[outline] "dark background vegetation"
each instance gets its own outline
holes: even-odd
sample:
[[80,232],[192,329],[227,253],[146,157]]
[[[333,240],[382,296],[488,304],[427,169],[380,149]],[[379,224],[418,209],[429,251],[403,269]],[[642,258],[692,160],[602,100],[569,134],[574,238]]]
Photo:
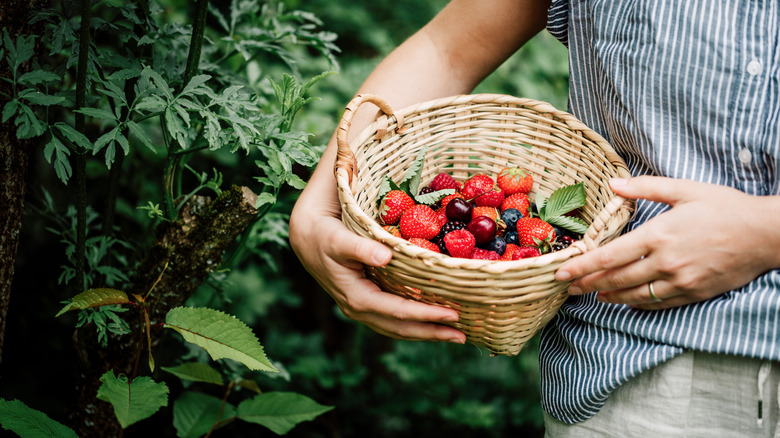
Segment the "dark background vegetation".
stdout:
[[[470,437],[541,436],[543,427],[539,401],[537,352],[533,342],[517,357],[490,357],[487,351],[475,347],[392,341],[342,317],[331,300],[302,268],[284,241],[280,241],[274,253],[276,266],[254,257],[226,275],[226,282],[219,289],[205,284],[191,302],[196,305],[219,305],[254,328],[270,359],[282,369],[281,375],[256,375],[263,390],[295,391],[336,408],[312,422],[302,423],[287,435],[295,437],[354,437],[441,436]],[[6,331],[6,342],[0,378],[0,398],[18,399],[62,422],[71,399],[76,362],[72,339],[75,316],[53,317],[73,292],[58,282],[65,259],[63,246],[45,227],[52,225],[28,208],[23,225]],[[446,1],[384,0],[361,2],[343,0],[287,0],[287,7],[312,12],[323,21],[322,29],[338,33],[340,71],[318,83],[310,93],[320,99],[306,107],[297,120],[300,129],[313,133],[311,144],[324,144],[336,126],[341,111],[359,84],[384,55],[432,17]],[[548,34],[543,32],[484,82],[476,91],[502,93],[548,101],[565,110],[568,75],[565,49]],[[39,149],[33,153],[27,206],[40,205],[43,186],[63,208],[72,202],[67,187],[59,182]],[[138,202],[120,206],[120,214],[133,215],[136,207],[157,196],[142,160],[126,173],[125,186],[134,191],[124,197]],[[247,184],[251,179],[251,166],[243,162],[241,154],[215,153],[199,170],[220,169],[227,183]],[[152,436],[174,436],[168,408],[132,428]],[[176,356],[189,351],[174,338],[156,352],[159,365],[171,364]],[[170,1],[167,9],[173,20],[185,22],[194,4],[186,1]],[[323,59],[300,66],[300,75],[306,79],[333,68]],[[271,432],[256,426],[219,432],[214,436],[270,436]],[[259,74],[274,76],[288,70],[281,62],[269,58]],[[289,213],[297,194],[291,191],[280,198],[275,210]],[[89,181],[100,181],[107,170],[98,161],[88,167]],[[157,374],[176,392],[178,381]],[[102,199],[87,199],[96,206]],[[306,178],[308,169],[301,169],[301,176]]]

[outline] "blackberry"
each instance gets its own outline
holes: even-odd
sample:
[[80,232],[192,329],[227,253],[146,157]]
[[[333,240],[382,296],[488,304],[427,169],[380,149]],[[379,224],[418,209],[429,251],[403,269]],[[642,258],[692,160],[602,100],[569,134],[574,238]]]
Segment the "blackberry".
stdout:
[[463,222],[457,221],[449,221],[443,225],[439,234],[435,239],[435,243],[439,246],[440,249],[443,254],[449,254],[446,248],[444,241],[444,236],[450,232],[461,229],[467,229],[467,224]]
[[566,248],[571,245],[574,241],[569,235],[563,235],[558,237],[552,245],[552,251],[559,251]]

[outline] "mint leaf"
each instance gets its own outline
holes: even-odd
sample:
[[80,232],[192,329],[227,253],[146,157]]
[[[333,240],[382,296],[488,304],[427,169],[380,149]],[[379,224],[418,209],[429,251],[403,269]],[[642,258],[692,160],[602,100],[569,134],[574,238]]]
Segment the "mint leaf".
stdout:
[[549,218],[548,223],[567,229],[579,234],[583,234],[588,230],[588,225],[584,221],[579,218],[561,215]]
[[551,194],[546,203],[542,206],[537,205],[541,218],[548,222],[551,218],[562,215],[585,205],[586,205],[586,200],[584,184],[581,182],[576,184],[564,186],[556,190]]
[[414,196],[414,200],[418,203],[422,204],[431,205],[441,200],[447,196],[455,193],[455,189],[444,189],[425,194],[421,194]]

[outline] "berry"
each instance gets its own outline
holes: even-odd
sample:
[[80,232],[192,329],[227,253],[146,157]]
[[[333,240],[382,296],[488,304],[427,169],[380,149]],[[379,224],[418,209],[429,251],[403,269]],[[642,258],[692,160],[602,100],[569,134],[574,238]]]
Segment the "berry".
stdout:
[[424,186],[426,187],[422,187],[419,191],[419,195],[420,193],[421,195],[431,193],[435,191],[432,187],[428,186]]
[[512,255],[512,260],[516,260],[533,257],[539,256],[542,254],[538,248],[531,246],[524,246],[515,251]]
[[575,241],[570,236],[564,235],[559,235],[557,239],[553,242],[552,247],[552,251],[559,251],[566,248],[571,245]]
[[446,215],[449,220],[466,222],[470,220],[472,216],[473,207],[471,203],[462,198],[454,198],[447,203],[446,210]]
[[496,252],[499,256],[503,256],[507,249],[507,245],[504,239],[500,236],[496,236],[493,240],[487,243],[485,249]]
[[456,198],[460,198],[465,199],[461,193],[457,192],[456,193],[449,195],[445,196],[439,203],[440,203],[440,208],[446,208],[450,201]]
[[508,245],[513,244],[519,246],[519,239],[518,232],[516,231],[507,231],[503,236],[504,239],[507,244]]
[[387,225],[394,225],[398,223],[403,213],[409,208],[415,205],[415,201],[406,193],[400,190],[391,190],[382,199],[379,210],[382,222]]
[[486,216],[494,220],[494,221],[498,219],[498,210],[494,208],[482,206],[483,207],[474,207],[472,214],[471,219],[481,216]]
[[516,225],[519,243],[520,246],[534,246],[538,247],[555,240],[556,235],[552,225],[538,218],[529,218],[525,217],[518,220]]
[[530,206],[530,202],[528,196],[523,193],[517,193],[507,197],[502,203],[500,209],[502,211],[513,208],[518,210],[524,217],[528,217],[528,211]]
[[524,216],[518,209],[514,208],[509,208],[502,211],[500,217],[504,223],[506,227],[506,231],[516,231],[516,221]]
[[517,193],[529,193],[533,186],[533,179],[532,175],[517,167],[506,167],[500,171],[496,179],[499,187],[504,190],[507,196]]
[[466,223],[457,221],[450,221],[443,225],[439,235],[435,240],[442,253],[449,254],[444,243],[443,237],[450,232],[460,229],[466,229],[467,225]]
[[399,228],[396,226],[390,225],[386,225],[382,227],[382,228],[389,232],[392,235],[399,238],[403,238]]
[[412,238],[408,241],[415,245],[435,252],[440,253],[440,248],[434,243],[428,240],[419,238]]
[[476,206],[486,206],[496,208],[500,207],[503,202],[505,198],[504,191],[499,188],[495,188],[475,198],[474,202]]
[[462,229],[453,231],[444,236],[443,239],[447,251],[451,256],[456,257],[467,258],[475,246],[476,242],[473,234],[471,234],[468,230]]
[[429,185],[434,191],[446,189],[455,189],[458,193],[461,188],[461,184],[450,175],[446,173],[441,172],[433,179]]
[[481,248],[475,247],[471,252],[467,258],[473,259],[490,260],[500,260],[500,256],[496,252]]
[[488,174],[475,174],[464,182],[461,192],[466,199],[473,199],[491,190],[495,187],[495,182]]
[[434,210],[427,206],[422,204],[418,204],[407,209],[401,216],[399,227],[404,238],[409,239],[416,237],[429,240],[438,235],[442,225],[438,216]]
[[477,243],[486,243],[491,241],[495,238],[497,231],[496,221],[486,216],[478,216],[471,220],[468,225],[467,228],[475,237]]
[[508,260],[506,261],[512,260],[512,257],[514,253],[515,252],[521,248],[521,247],[515,244],[506,244],[506,249],[502,255],[500,260]]

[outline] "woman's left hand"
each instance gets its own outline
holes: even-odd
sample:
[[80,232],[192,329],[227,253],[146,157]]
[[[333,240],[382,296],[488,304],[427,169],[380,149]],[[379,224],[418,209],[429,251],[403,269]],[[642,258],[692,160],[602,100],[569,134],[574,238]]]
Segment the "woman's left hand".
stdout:
[[572,296],[598,291],[600,301],[631,306],[648,310],[669,308],[705,300],[745,285],[763,273],[780,266],[780,196],[752,196],[732,188],[686,180],[647,176],[628,179],[616,179],[609,182],[614,192],[627,198],[648,200],[669,204],[671,208],[632,231],[601,247],[575,258],[561,266],[556,273],[556,279],[564,281],[574,278],[569,290]]

